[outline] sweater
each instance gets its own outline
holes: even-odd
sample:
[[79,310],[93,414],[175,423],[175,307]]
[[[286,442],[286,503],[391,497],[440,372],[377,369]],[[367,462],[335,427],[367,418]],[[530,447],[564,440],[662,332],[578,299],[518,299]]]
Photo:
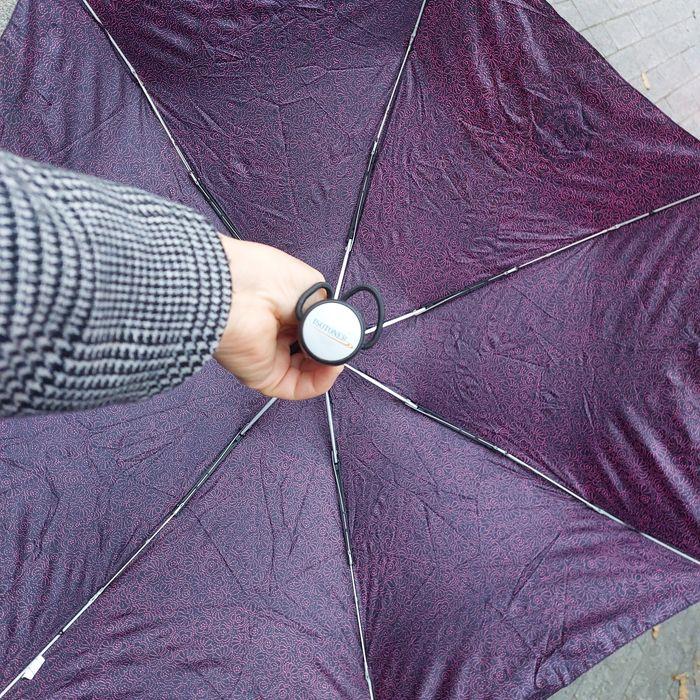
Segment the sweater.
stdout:
[[214,351],[228,318],[232,283],[226,256],[216,231],[197,212],[134,188],[43,165],[0,151],[0,416],[81,409],[144,398],[173,387],[201,368]]

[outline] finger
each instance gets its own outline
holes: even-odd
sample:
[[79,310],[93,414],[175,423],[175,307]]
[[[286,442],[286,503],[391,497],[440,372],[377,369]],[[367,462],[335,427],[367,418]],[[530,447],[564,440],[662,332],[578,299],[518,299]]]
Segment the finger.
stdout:
[[275,370],[274,374],[277,378],[272,384],[262,389],[265,394],[288,400],[304,400],[321,395],[330,389],[342,370],[342,366],[331,366],[321,364],[301,354],[289,355],[288,345],[279,349],[275,364]]
[[[303,274],[297,277],[287,290],[284,299],[280,301],[278,308],[278,319],[282,325],[289,326],[296,328],[298,321],[296,317],[296,305],[299,299],[305,291],[315,284],[324,281],[323,275],[309,267]],[[319,289],[305,302],[304,309],[308,309],[315,304],[327,298],[327,292],[323,289]]]
[[293,384],[290,383],[290,391],[289,398],[293,400],[304,400],[319,396],[328,391],[333,385],[339,375],[342,371],[342,366],[335,366],[321,365],[309,359],[305,359]]

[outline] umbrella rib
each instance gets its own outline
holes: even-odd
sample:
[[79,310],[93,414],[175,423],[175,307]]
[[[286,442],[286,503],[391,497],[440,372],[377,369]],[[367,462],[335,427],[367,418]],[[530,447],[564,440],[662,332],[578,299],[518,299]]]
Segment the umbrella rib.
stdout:
[[[492,283],[500,281],[519,271],[541,262],[593,240],[632,224],[648,218],[680,205],[700,198],[700,191],[613,225],[572,242],[520,264],[478,281],[462,289],[439,298],[421,307],[395,317],[384,322],[384,327],[390,326],[433,310],[447,303],[464,297]],[[375,327],[371,327],[364,331],[368,334],[375,332]]]
[[4,697],[23,677],[30,681],[44,663],[46,654],[96,601],[104,594],[109,587],[117,581],[163,531],[216,472],[232,451],[253,427],[279,399],[274,398],[267,401],[262,407],[229,441],[210,465],[203,470],[194,483],[156,527],[142,542],[116,571],[82,606],[60,629],[32,660],[28,663],[0,693],[0,698]]
[[345,367],[357,376],[373,385],[396,399],[412,410],[419,413],[456,433],[481,446],[506,458],[548,482],[552,486],[572,497],[590,509],[620,525],[635,532],[650,541],[694,564],[700,565],[700,560],[665,542],[625,522],[607,511],[584,498],[565,485],[507,451],[491,442],[453,423],[437,413],[415,402],[386,385],[374,377],[346,363]]
[[242,239],[241,234],[218,200],[205,184],[179,146],[154,100],[135,69],[93,8],[87,0],[79,0],[93,19],[104,33],[116,54],[121,60],[140,89],[155,116],[193,183],[225,227],[234,238]]
[[335,290],[334,298],[338,298],[340,294],[349,261],[365,206],[382,141],[385,131],[391,119],[401,83],[404,76],[409,56],[412,50],[423,16],[427,0],[422,0],[415,23],[396,76],[389,94],[381,120],[371,146],[361,183],[358,197],[351,221],[350,229],[346,243],[340,271]]
[[340,458],[335,431],[332,403],[329,391],[325,393],[325,402],[331,445],[331,456],[333,472],[336,486],[339,512],[347,562],[349,569],[357,626],[358,636],[362,655],[364,675],[368,690],[370,700],[374,700],[374,693],[368,660],[360,607],[360,599],[356,580],[354,560],[352,552],[351,542],[344,489],[343,488]]

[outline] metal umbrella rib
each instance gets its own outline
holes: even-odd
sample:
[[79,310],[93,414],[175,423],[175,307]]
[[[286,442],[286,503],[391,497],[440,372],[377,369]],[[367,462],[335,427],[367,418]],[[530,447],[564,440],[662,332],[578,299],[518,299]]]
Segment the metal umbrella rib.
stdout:
[[0,693],[1,699],[23,678],[31,680],[44,662],[46,654],[100,597],[138,560],[149,546],[156,540],[172,521],[217,471],[238,444],[278,400],[274,398],[268,400],[253,416],[229,441],[212,462],[200,474],[193,484],[135,550],[129,556],[124,562],[60,629],[42,649]]
[[657,538],[629,524],[584,498],[570,488],[514,455],[493,443],[453,423],[434,411],[421,405],[380,381],[376,378],[349,364],[345,367],[356,376],[391,396],[412,410],[443,426],[477,444],[508,459],[548,482],[551,485],[570,496],[597,513],[639,534],[643,537],[694,564],[700,566],[700,560]]
[[[700,198],[700,191],[684,197],[598,231],[571,242],[546,253],[480,280],[461,289],[432,301],[418,308],[384,321],[383,327],[391,326],[414,317],[420,316],[453,301],[460,299],[489,285],[503,280],[519,271],[539,263],[630,225],[694,200]],[[365,330],[367,334],[372,333],[376,327],[371,327]]]
[[343,486],[340,457],[336,436],[331,396],[329,391],[324,396],[331,448],[331,459],[338,500],[339,513],[342,530],[347,562],[349,568],[359,641],[362,654],[364,675],[368,690],[370,700],[374,700],[374,690],[367,655],[365,638],[360,607],[361,603],[355,573],[355,568],[347,512],[346,499]]
[[114,51],[126,67],[143,94],[160,125],[193,183],[225,227],[234,238],[242,239],[243,237],[221,204],[203,181],[180,147],[166,123],[157,105],[133,66],[87,0],[79,0],[92,18],[102,30]]
[[355,208],[353,214],[339,274],[335,289],[334,297],[338,298],[340,294],[355,241],[371,185],[372,178],[381,148],[382,141],[387,127],[390,121],[409,58],[422,20],[427,0],[422,0],[416,20],[388,98],[381,120],[371,146],[365,170],[363,175]]

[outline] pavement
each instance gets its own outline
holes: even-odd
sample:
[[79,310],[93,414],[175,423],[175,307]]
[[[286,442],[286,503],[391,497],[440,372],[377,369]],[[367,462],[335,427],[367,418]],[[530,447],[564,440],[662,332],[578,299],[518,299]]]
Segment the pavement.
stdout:
[[[700,139],[700,0],[550,0],[556,10],[600,52],[626,80],[690,133]],[[696,605],[639,637],[596,666],[569,686],[553,696],[553,700],[700,700],[700,605]],[[9,19],[16,0],[0,0],[0,34]]]
[[700,0],[549,0],[555,9],[608,60],[617,72],[676,122],[696,137],[700,139]]
[[16,2],[16,0],[0,0],[0,36],[8,24]]
[[700,700],[700,605],[696,605],[642,635],[610,656],[565,688],[552,696],[550,700]]

